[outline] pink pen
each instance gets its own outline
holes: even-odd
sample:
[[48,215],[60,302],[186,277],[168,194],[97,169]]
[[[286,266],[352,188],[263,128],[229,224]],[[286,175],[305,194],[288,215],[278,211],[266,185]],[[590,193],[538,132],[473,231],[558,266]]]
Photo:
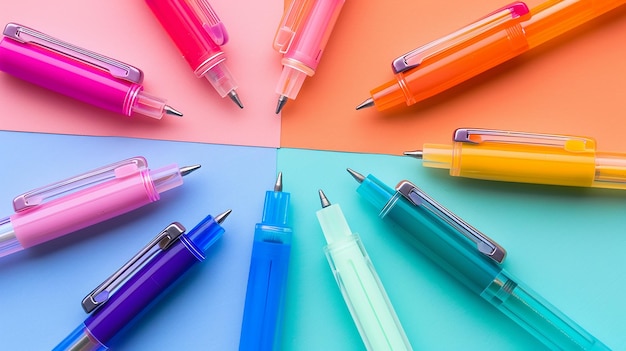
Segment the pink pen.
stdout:
[[91,51],[78,47],[19,24],[9,23],[5,27],[0,45],[0,70],[26,81],[107,110],[130,116],[135,113],[158,119],[162,118],[164,114],[182,116],[182,113],[167,105],[166,101],[143,92],[143,72],[137,68]]
[[241,109],[243,106],[236,92],[237,85],[225,62],[226,56],[220,47],[228,42],[228,35],[223,24],[207,0],[146,0],[146,2],[158,20],[164,28],[198,78],[205,77],[210,82],[221,97],[229,96]]
[[345,0],[293,0],[288,9],[284,14],[274,40],[274,49],[284,54],[282,61],[283,69],[276,90],[279,97],[276,111],[278,115],[288,99],[295,99],[304,82],[306,76],[313,76],[321,58],[322,54]]
[[12,202],[16,213],[0,220],[0,257],[25,249],[106,220],[159,200],[161,193],[182,185],[184,176],[199,168],[199,165],[180,168],[174,164],[152,171],[148,169],[147,161],[142,157],[134,157],[64,180],[25,193],[16,197]]

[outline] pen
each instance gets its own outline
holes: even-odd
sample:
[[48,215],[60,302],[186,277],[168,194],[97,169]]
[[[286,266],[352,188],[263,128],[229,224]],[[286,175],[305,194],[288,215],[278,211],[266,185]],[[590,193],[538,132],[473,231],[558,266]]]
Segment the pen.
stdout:
[[382,111],[404,103],[409,106],[435,95],[525,52],[615,8],[625,3],[625,0],[605,0],[591,1],[569,0],[548,0],[529,10],[524,2],[515,2],[497,10],[473,23],[448,35],[417,48],[395,59],[392,64],[394,79],[370,91],[371,96],[355,109],[375,106],[377,110]]
[[455,131],[452,145],[432,144],[424,144],[423,151],[407,151],[405,155],[423,159],[423,166],[428,167],[449,169],[450,175],[478,179],[513,182],[619,189],[626,189],[626,154],[602,152],[597,152],[595,139],[574,136],[517,132],[497,130],[461,128]]
[[610,350],[604,344],[582,328],[535,292],[500,266],[506,255],[506,251],[499,245],[437,202],[409,181],[402,181],[393,189],[370,174],[366,177],[348,168],[349,173],[361,184],[356,191],[379,210],[379,217],[404,229],[399,234],[403,236],[427,257],[442,268],[472,291],[483,298],[551,349],[558,350]]
[[276,115],[280,112],[288,99],[295,99],[307,76],[313,76],[318,65],[328,40],[345,0],[293,0],[284,14],[274,39],[274,49],[284,55],[281,61],[283,68],[276,90],[279,97],[276,111]]
[[262,222],[256,224],[251,259],[239,347],[240,351],[269,351],[279,349],[280,342],[282,318],[292,237],[292,230],[287,224],[287,212],[290,198],[290,194],[282,191],[282,173],[279,173],[273,191],[266,191]]
[[162,293],[198,262],[203,261],[209,248],[223,235],[224,230],[220,225],[232,211],[228,210],[214,218],[208,215],[186,235],[184,226],[176,222],[170,224],[136,255],[83,299],[82,306],[86,313],[91,313],[83,323],[52,350],[57,351],[104,351],[111,340],[120,330],[134,321],[139,313],[159,298],[163,297]]
[[166,31],[198,78],[205,77],[223,99],[227,94],[231,100],[241,108],[244,108],[236,90],[238,86],[231,74],[226,64],[226,56],[220,47],[227,43],[229,38],[225,27],[207,0],[145,0],[148,6]]
[[358,234],[352,233],[339,205],[330,203],[321,189],[319,193],[322,208],[316,214],[327,243],[324,251],[342,294],[367,350],[412,350],[411,346],[390,301]]
[[95,106],[128,116],[138,113],[159,120],[166,114],[181,117],[182,113],[167,105],[166,101],[145,92],[142,83],[144,74],[140,69],[60,40],[19,24],[9,23],[5,26],[0,44],[0,70],[18,78]]
[[22,194],[13,199],[14,214],[0,220],[0,257],[25,249],[120,215],[161,199],[159,194],[183,184],[183,177],[199,168],[200,165],[189,166],[180,168],[173,164],[154,170],[149,170],[146,159],[142,157],[136,157],[120,161]]

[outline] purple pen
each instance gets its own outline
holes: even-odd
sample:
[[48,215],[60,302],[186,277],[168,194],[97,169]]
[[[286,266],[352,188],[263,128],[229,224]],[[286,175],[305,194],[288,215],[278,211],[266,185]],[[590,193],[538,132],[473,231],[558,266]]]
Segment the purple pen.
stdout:
[[143,91],[143,73],[140,69],[91,51],[76,46],[19,24],[9,23],[5,27],[0,45],[0,70],[18,78],[95,106],[128,116],[137,113],[160,120],[165,114],[181,117],[182,113],[167,105],[166,101]]
[[[204,260],[206,251],[223,235],[224,230],[219,224],[232,212],[228,210],[214,218],[210,215],[205,218],[186,235],[185,229],[180,223],[174,222],[167,227],[136,255],[109,278],[83,299],[82,305],[84,310],[91,315],[57,346],[52,351],[70,350],[75,351],[100,351],[107,350],[109,341],[122,329],[131,323],[142,310],[157,299],[161,294],[196,263]],[[157,244],[160,248],[155,252]]]

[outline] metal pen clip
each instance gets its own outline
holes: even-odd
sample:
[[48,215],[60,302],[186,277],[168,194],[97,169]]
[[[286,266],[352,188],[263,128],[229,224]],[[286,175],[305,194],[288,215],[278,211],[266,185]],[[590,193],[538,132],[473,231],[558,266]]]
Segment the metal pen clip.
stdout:
[[273,48],[282,54],[286,53],[293,42],[299,29],[308,15],[314,1],[310,0],[293,0],[288,8],[284,13],[275,35]]
[[482,18],[448,35],[426,44],[407,53],[393,60],[392,67],[394,73],[398,73],[403,72],[418,66],[431,57],[453,51],[458,51],[481,39],[489,36],[496,32],[526,20],[530,18],[530,11],[526,4],[522,2],[515,2],[501,8]]
[[13,23],[8,23],[5,28],[3,34],[7,37],[23,43],[31,43],[56,52],[99,68],[110,73],[113,77],[139,84],[143,81],[143,72],[137,68],[127,64],[105,56],[79,47],[52,37],[27,27]]
[[161,251],[167,250],[186,230],[184,226],[177,222],[173,222],[162,231],[134,256],[112,275],[85,297],[82,302],[82,306],[86,313],[89,313],[108,301],[114,290],[126,281],[158,251],[153,249],[158,245]]
[[492,142],[512,144],[516,144],[533,145],[558,148],[571,152],[594,152],[596,147],[596,143],[594,139],[583,137],[560,135],[532,133],[505,131],[499,130],[461,128],[454,131],[453,141],[474,144],[479,144],[487,142]]
[[207,0],[191,0],[187,2],[192,8],[195,14],[202,24],[203,29],[207,32],[211,39],[219,46],[221,46],[227,43],[229,38],[228,34],[224,25]]
[[473,227],[438,203],[412,183],[406,180],[399,183],[396,187],[396,191],[415,206],[424,206],[425,204],[432,209],[434,214],[444,221],[453,226],[466,238],[475,244],[478,251],[489,258],[498,263],[502,263],[506,255],[506,250],[494,241]]
[[141,171],[146,170],[148,166],[146,159],[142,157],[134,157],[105,166],[46,186],[29,191],[14,198],[13,203],[14,211],[19,212],[24,211],[40,205],[47,201],[64,196],[66,196],[79,190],[96,185],[115,178],[121,178],[136,174]]

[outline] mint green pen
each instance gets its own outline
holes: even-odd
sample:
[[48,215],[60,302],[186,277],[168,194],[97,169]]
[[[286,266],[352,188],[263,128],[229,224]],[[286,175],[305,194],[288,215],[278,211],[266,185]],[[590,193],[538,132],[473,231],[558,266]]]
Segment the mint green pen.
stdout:
[[393,189],[370,174],[366,177],[348,168],[349,173],[360,183],[357,192],[364,197],[380,211],[379,216],[385,221],[394,222],[405,231],[400,233],[426,256],[440,266],[472,291],[486,300],[551,349],[572,351],[579,350],[605,351],[610,349],[539,295],[498,265],[504,260],[506,253],[503,248],[441,205],[409,181],[402,181]]
[[412,349],[398,318],[370,259],[358,235],[352,233],[338,204],[331,205],[321,189],[319,193],[322,207],[316,214],[328,245],[324,249],[327,258],[345,301],[367,350],[390,350],[399,351]]

